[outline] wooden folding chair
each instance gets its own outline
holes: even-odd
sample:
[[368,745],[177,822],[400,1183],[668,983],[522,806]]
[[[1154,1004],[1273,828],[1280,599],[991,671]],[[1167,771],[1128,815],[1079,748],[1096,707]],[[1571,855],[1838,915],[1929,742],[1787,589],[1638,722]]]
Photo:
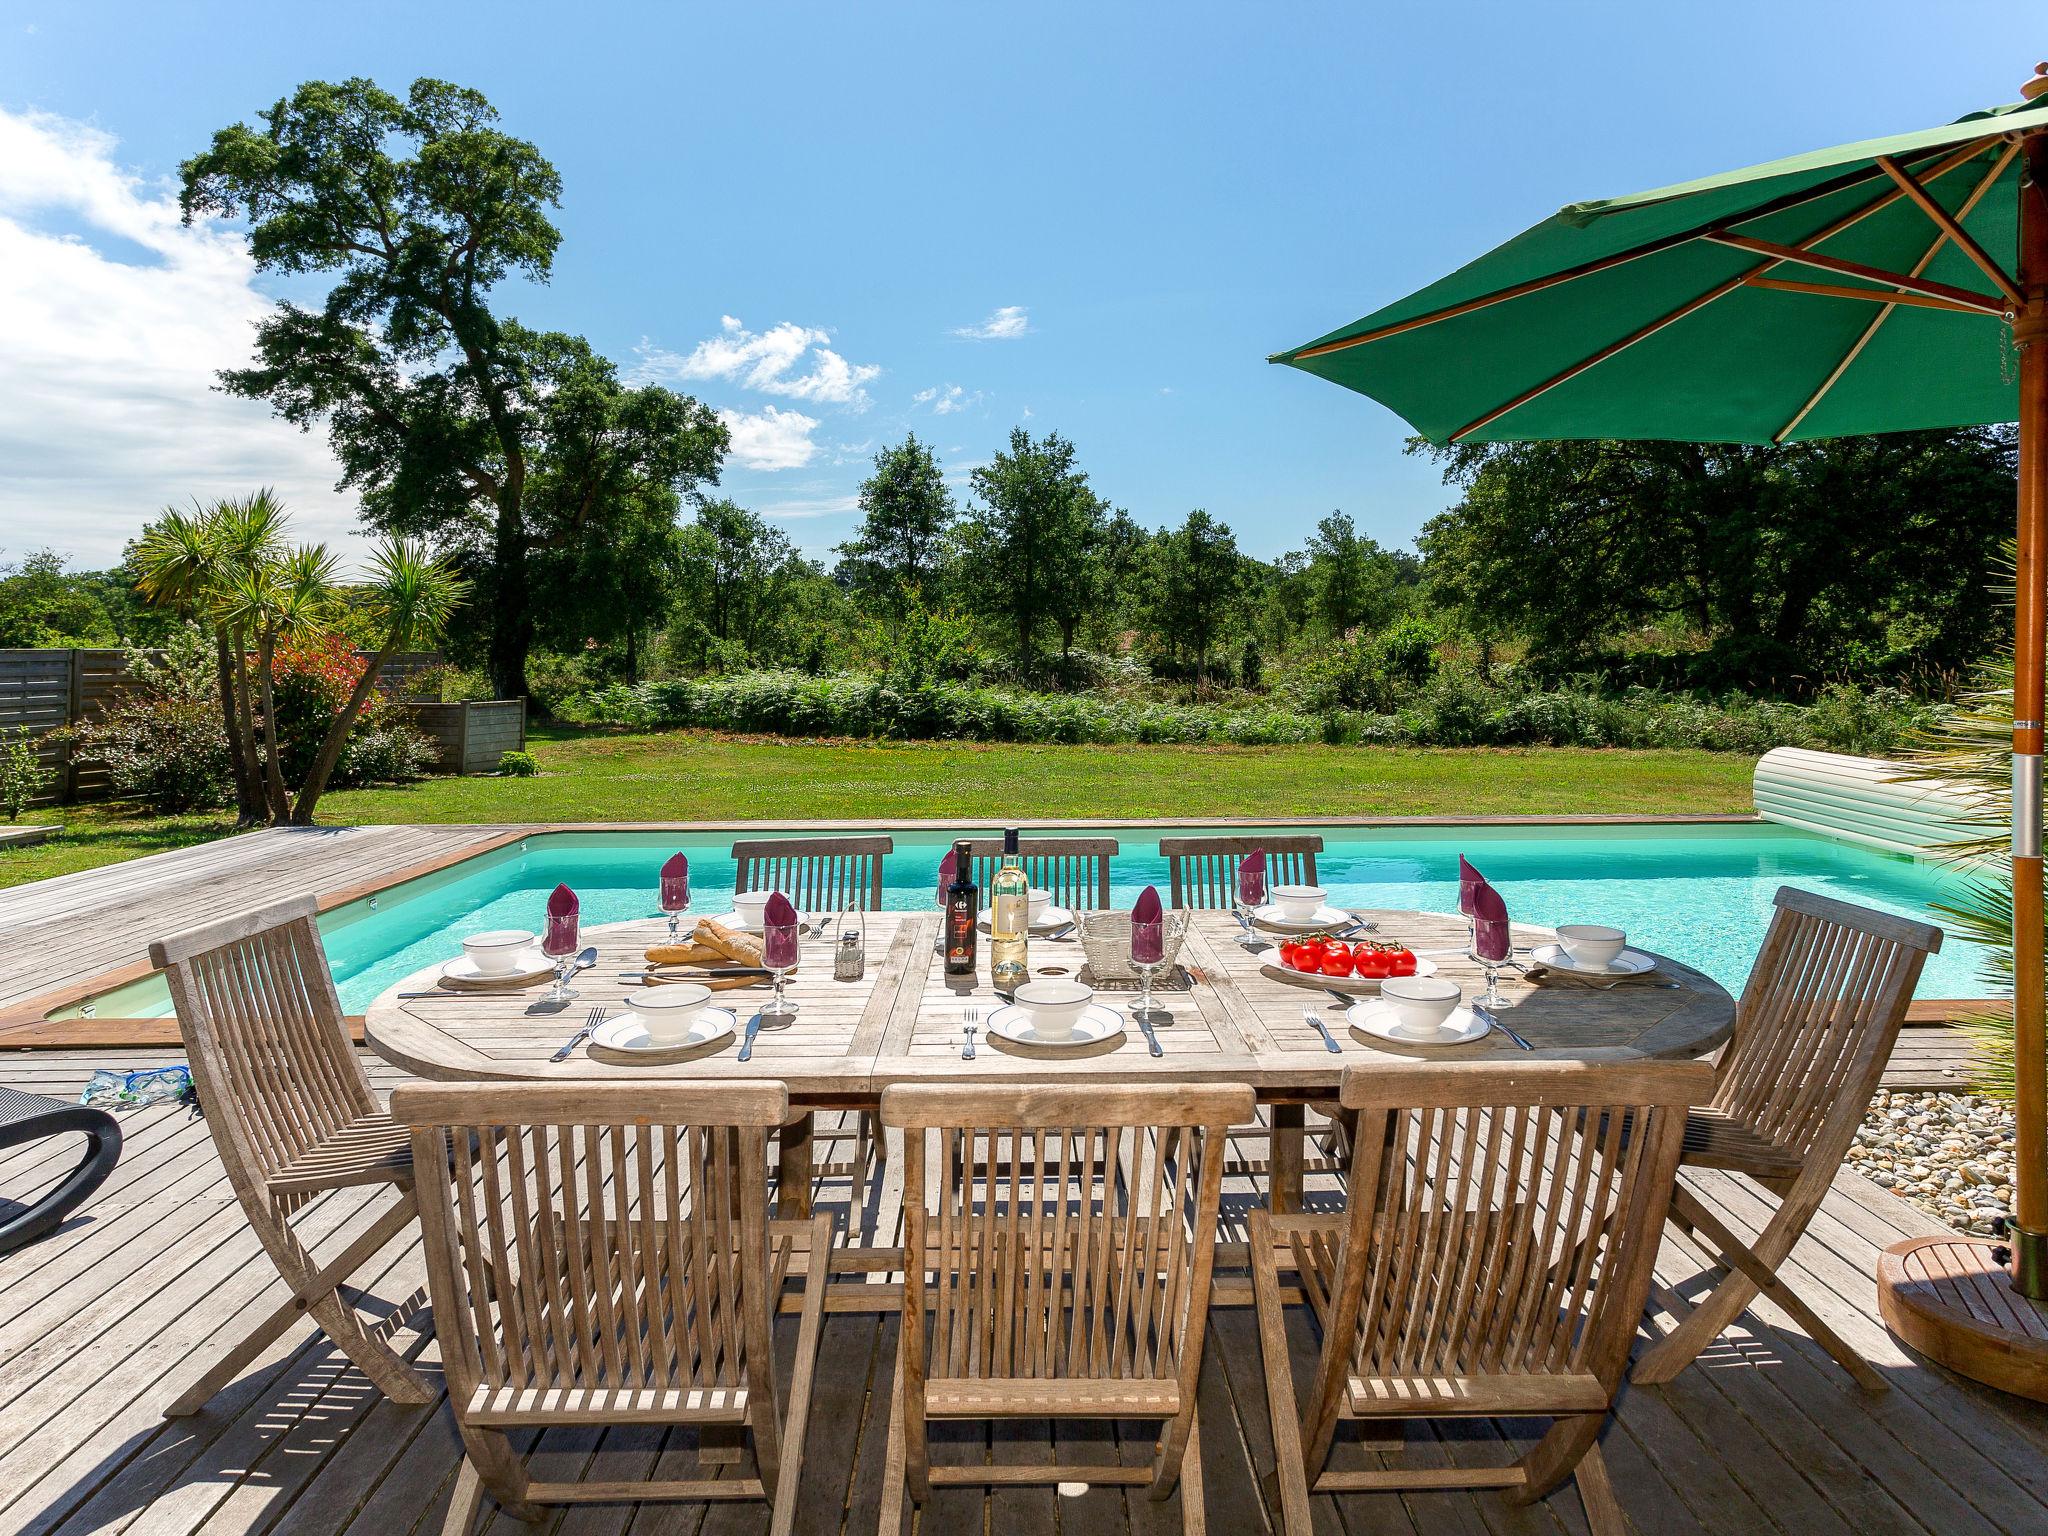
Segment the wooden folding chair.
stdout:
[[[1678,1158],[1685,1108],[1712,1090],[1707,1064],[1533,1062],[1401,1063],[1345,1071],[1340,1102],[1358,1115],[1347,1212],[1328,1215],[1249,1215],[1253,1271],[1285,1533],[1311,1532],[1310,1492],[1498,1486],[1528,1503],[1575,1475],[1594,1536],[1626,1530],[1597,1447],[1647,1294]],[[1550,1417],[1553,1427],[1524,1455],[1508,1467],[1335,1471],[1328,1467],[1339,1421],[1474,1416]],[[1287,1251],[1322,1330],[1323,1345],[1307,1397],[1297,1411],[1276,1258]]]
[[736,863],[735,892],[779,890],[803,913],[818,919],[848,908],[877,911],[883,906],[884,858],[894,850],[892,837],[868,836],[744,840],[733,843],[731,853]]
[[[1106,910],[1110,902],[1111,862],[1119,851],[1118,839],[1103,837],[1044,837],[1019,839],[1019,855],[1031,886],[1049,891],[1053,903],[1075,913]],[[974,880],[986,894],[992,874],[1000,862],[1003,846],[1001,838],[976,838],[969,842]]]
[[[1196,1404],[1218,1219],[1224,1135],[1252,1110],[1251,1089],[1231,1086],[919,1086],[888,1087],[880,1100],[883,1122],[904,1130],[906,1283],[880,1522],[890,1536],[900,1529],[904,1491],[921,1504],[934,1484],[1145,1483],[1162,1500],[1181,1484],[1184,1530],[1204,1530]],[[1160,1419],[1162,1427],[1150,1465],[931,1465],[926,1436],[930,1419],[1054,1418]],[[935,1210],[926,1210],[927,1159],[937,1168]]]
[[1168,862],[1172,907],[1214,910],[1229,909],[1235,902],[1237,866],[1245,855],[1260,847],[1266,851],[1268,884],[1316,884],[1316,855],[1323,849],[1323,838],[1312,833],[1264,836],[1210,836],[1161,838],[1159,852]]
[[[622,1501],[770,1499],[773,1536],[791,1530],[822,1322],[832,1217],[786,1222],[766,1219],[767,1132],[788,1116],[787,1089],[781,1083],[736,1081],[715,1084],[407,1085],[393,1093],[393,1115],[411,1130],[423,1177],[421,1221],[452,1409],[467,1452],[443,1536],[469,1532],[488,1492],[511,1516],[536,1521],[542,1505]],[[625,1424],[698,1426],[700,1432],[751,1433],[754,1475],[630,1481],[533,1481],[506,1438],[510,1429]],[[778,1406],[772,1327],[783,1285],[794,1271],[804,1275],[802,1310],[787,1412]],[[453,1138],[453,1159],[430,1155]]]
[[1687,1119],[1682,1164],[1745,1174],[1776,1197],[1776,1210],[1753,1242],[1744,1242],[1681,1181],[1673,1202],[1672,1220],[1718,1254],[1724,1269],[1717,1283],[1636,1363],[1631,1379],[1649,1385],[1671,1380],[1729,1325],[1761,1291],[1789,1315],[1869,1392],[1887,1390],[1885,1379],[1777,1274],[1817,1211],[1861,1124],[1890,1056],[1927,956],[1942,946],[1942,929],[1785,886],[1738,1007],[1732,1043],[1722,1056],[1713,1099]]
[[[432,1402],[437,1391],[386,1342],[407,1317],[402,1307],[368,1328],[344,1292],[346,1279],[414,1221],[413,1160],[408,1137],[381,1109],[346,1028],[315,921],[316,902],[304,896],[152,943],[151,960],[166,973],[199,1101],[232,1189],[291,1294],[165,1410],[166,1418],[194,1414],[298,1321],[309,1316],[389,1399],[408,1406]],[[319,1194],[350,1186],[389,1185],[400,1195],[396,1204],[337,1255],[322,1263],[293,1229],[293,1215]]]

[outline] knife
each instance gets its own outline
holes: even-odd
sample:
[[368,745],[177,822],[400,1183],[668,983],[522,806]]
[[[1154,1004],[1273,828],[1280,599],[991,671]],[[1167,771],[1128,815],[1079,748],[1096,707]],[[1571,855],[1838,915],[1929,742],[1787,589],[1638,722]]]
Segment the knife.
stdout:
[[[687,970],[662,979],[667,980],[691,980],[703,977],[770,977],[773,973],[764,967],[735,966]],[[644,981],[650,973],[643,971],[620,972],[620,980]]]
[[1163,1057],[1163,1049],[1159,1042],[1149,1019],[1145,1014],[1134,1012],[1133,1016],[1147,1042],[1150,1054],[1155,1057]]
[[756,1037],[761,1027],[763,1015],[758,1009],[749,1019],[745,1025],[743,1043],[737,1057],[737,1061],[746,1062],[750,1059]]
[[1532,1051],[1536,1049],[1527,1040],[1490,1010],[1475,1001],[1470,1007],[1474,1015],[1507,1036],[1514,1045],[1524,1051]]

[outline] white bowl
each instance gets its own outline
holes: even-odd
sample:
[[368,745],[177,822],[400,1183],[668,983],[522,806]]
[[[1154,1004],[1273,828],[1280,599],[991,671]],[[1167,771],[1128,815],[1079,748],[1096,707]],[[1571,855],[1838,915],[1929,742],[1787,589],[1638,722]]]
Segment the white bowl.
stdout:
[[1015,989],[1013,997],[1029,1018],[1035,1034],[1050,1041],[1072,1037],[1080,1018],[1094,998],[1093,988],[1070,979],[1047,978],[1024,983]]
[[535,934],[522,930],[494,930],[467,936],[462,941],[465,954],[480,975],[509,975],[518,972],[520,954],[535,942]]
[[632,1008],[644,1019],[649,1037],[657,1041],[677,1041],[686,1038],[712,996],[709,988],[699,983],[673,983],[647,988],[644,996],[633,999]]
[[1626,935],[1623,929],[1600,925],[1571,924],[1560,926],[1555,930],[1560,943],[1571,960],[1576,964],[1590,968],[1606,968],[1619,956],[1626,944]]
[[1285,920],[1299,922],[1311,922],[1324,903],[1326,895],[1324,888],[1307,885],[1282,884],[1271,887],[1270,895]]
[[1035,927],[1042,924],[1045,912],[1051,904],[1053,894],[1047,889],[1029,888],[1027,895],[1029,909],[1028,922]]
[[1456,983],[1438,978],[1416,976],[1412,977],[1390,977],[1381,982],[1380,996],[1395,1014],[1394,1028],[1402,1034],[1425,1037],[1438,1033],[1460,1003],[1463,994]]
[[758,892],[738,892],[733,898],[734,910],[743,926],[758,932],[764,925],[765,908],[774,893],[762,891]]

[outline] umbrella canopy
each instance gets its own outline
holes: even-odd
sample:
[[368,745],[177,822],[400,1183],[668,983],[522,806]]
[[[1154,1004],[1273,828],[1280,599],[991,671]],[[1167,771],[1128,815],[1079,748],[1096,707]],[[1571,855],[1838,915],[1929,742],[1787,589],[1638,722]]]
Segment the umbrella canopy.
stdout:
[[2017,1144],[2012,1282],[2025,1297],[2048,1300],[2048,972],[2044,965],[2042,788],[2044,649],[2048,649],[2048,64],[2041,64],[2015,104],[1973,114],[1943,127],[1838,147],[1628,197],[1573,205],[1421,291],[1274,358],[1381,400],[1435,443],[1646,438],[1757,443],[2011,421],[2020,422],[2014,714],[2013,877]]
[[1973,114],[1945,127],[1834,148],[1623,198],[1575,204],[1411,296],[1273,358],[1378,399],[1434,442],[1577,438],[1759,442],[2013,421],[2019,386],[2008,321],[2020,294],[1991,275],[2017,272],[2019,137],[2048,126],[2048,99]]

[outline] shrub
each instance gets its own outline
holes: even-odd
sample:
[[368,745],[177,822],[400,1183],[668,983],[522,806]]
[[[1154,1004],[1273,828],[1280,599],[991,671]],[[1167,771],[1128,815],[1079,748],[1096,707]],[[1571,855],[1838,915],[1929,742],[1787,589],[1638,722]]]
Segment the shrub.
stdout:
[[216,807],[227,803],[230,778],[229,747],[216,702],[137,692],[122,697],[98,720],[73,728],[65,734],[80,754],[105,762],[115,796],[139,800],[158,813],[175,813]]
[[17,820],[20,813],[54,781],[55,774],[43,764],[26,726],[9,731],[0,729],[0,809],[5,809],[9,822]]
[[[293,638],[280,642],[275,651],[273,697],[278,737],[282,747],[280,767],[287,785],[302,783],[334,719],[340,715],[368,663],[343,634],[331,633]],[[357,737],[376,729],[387,711],[383,696],[373,688],[352,730]]]
[[391,720],[354,733],[343,749],[330,783],[338,788],[379,783],[411,783],[427,775],[439,758],[437,745],[407,722]]
[[520,750],[509,750],[502,753],[498,769],[499,775],[510,777],[537,777],[541,771],[540,764],[534,754]]

